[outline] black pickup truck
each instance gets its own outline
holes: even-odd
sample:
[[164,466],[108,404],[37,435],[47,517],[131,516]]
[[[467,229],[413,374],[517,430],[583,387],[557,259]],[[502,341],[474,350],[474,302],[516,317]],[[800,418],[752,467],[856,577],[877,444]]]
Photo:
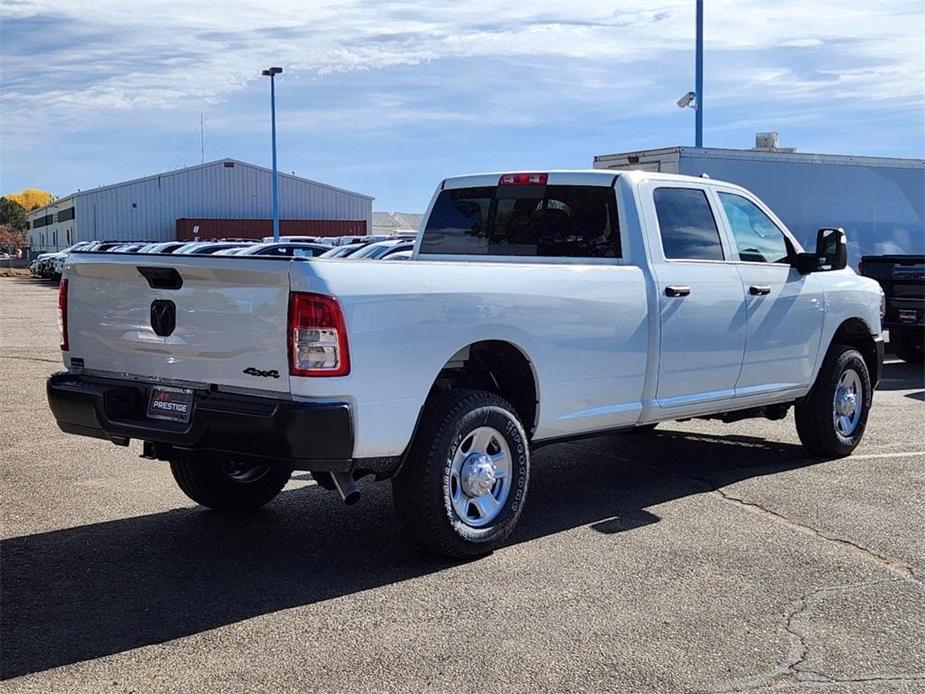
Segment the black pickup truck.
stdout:
[[863,257],[859,266],[860,273],[879,282],[886,296],[886,311],[883,321],[883,328],[889,331],[891,345],[896,356],[908,362],[923,363],[923,346],[925,342],[925,255],[881,255]]

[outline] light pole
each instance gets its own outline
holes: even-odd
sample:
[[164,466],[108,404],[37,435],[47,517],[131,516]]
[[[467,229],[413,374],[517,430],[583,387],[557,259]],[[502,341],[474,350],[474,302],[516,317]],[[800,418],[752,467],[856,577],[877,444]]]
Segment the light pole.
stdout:
[[271,83],[271,127],[272,149],[272,213],[273,235],[274,241],[279,241],[279,211],[277,157],[276,138],[275,99],[275,76],[283,72],[282,67],[271,67],[262,71],[262,75],[270,77]]
[[702,128],[703,122],[703,0],[696,0],[696,27],[695,50],[695,91],[689,91],[676,102],[680,108],[693,108],[695,112],[695,146],[699,148],[703,146]]
[[699,148],[703,146],[702,134],[703,116],[703,6],[703,0],[696,0],[696,18],[695,77],[696,109],[695,114],[695,146]]

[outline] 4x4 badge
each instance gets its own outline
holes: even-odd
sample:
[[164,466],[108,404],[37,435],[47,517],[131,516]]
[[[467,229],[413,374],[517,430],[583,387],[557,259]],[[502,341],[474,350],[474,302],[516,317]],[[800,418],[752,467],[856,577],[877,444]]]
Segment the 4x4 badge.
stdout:
[[249,367],[245,369],[244,368],[243,373],[254,376],[265,377],[279,378],[280,376],[278,370],[275,369],[271,370],[260,370],[254,367]]

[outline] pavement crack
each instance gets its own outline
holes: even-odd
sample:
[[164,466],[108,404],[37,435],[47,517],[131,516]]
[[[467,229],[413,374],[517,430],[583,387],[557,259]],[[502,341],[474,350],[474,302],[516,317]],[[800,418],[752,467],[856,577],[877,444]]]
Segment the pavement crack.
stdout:
[[799,532],[811,535],[828,542],[837,544],[852,552],[876,563],[895,574],[903,578],[923,585],[922,578],[918,576],[912,567],[899,561],[880,554],[856,542],[840,537],[827,534],[817,529],[794,520],[776,511],[770,509],[756,502],[750,501],[734,495],[722,488],[715,488],[712,492],[727,501],[769,518]]
[[642,467],[673,475],[701,485],[704,491],[713,494],[726,501],[738,505],[744,509],[786,526],[791,529],[840,546],[859,556],[876,563],[887,570],[903,578],[914,582],[921,586],[925,585],[922,577],[918,575],[914,568],[897,560],[880,554],[852,540],[827,534],[820,530],[794,520],[777,511],[768,508],[757,502],[750,501],[732,494],[722,487],[706,479],[667,470],[648,464],[611,454],[605,453],[591,447],[580,444],[571,444],[583,449],[623,463]]
[[58,359],[48,359],[36,357],[28,357],[9,355],[0,355],[0,360],[5,359],[9,359],[27,361],[40,362],[47,363],[60,364],[62,360]]
[[791,640],[790,650],[786,658],[769,672],[743,678],[716,688],[698,690],[706,694],[744,694],[750,692],[772,690],[783,686],[804,685],[816,687],[854,683],[866,683],[884,681],[912,681],[925,680],[925,673],[893,674],[873,674],[846,678],[829,675],[807,667],[806,663],[811,651],[804,622],[815,601],[824,594],[902,581],[907,579],[893,578],[846,584],[819,587],[805,593],[794,601],[785,616],[784,628]]
[[571,444],[588,451],[624,463],[667,473],[700,485],[704,492],[712,494],[725,501],[793,530],[839,546],[860,557],[877,564],[897,577],[857,583],[818,587],[803,594],[794,602],[785,616],[784,628],[791,641],[791,646],[786,658],[770,671],[712,688],[696,690],[710,694],[729,694],[771,690],[786,686],[802,685],[818,688],[848,684],[893,681],[925,681],[925,673],[888,675],[874,674],[851,678],[838,678],[805,667],[811,650],[803,622],[814,600],[827,593],[886,583],[909,581],[920,587],[925,583],[913,567],[878,553],[854,541],[832,535],[792,519],[759,503],[739,497],[707,479],[683,474],[619,456],[608,454],[581,444]]

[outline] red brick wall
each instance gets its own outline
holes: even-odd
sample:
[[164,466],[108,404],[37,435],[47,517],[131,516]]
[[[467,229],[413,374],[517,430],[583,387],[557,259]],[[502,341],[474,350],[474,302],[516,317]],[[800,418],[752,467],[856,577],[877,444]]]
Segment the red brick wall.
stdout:
[[[197,237],[201,240],[217,238],[260,238],[272,235],[272,219],[192,219],[182,218],[176,220],[176,239],[186,241]],[[365,220],[316,220],[282,219],[280,223],[280,235],[344,236],[349,235],[362,235],[367,233]],[[194,233],[195,226],[199,227],[198,232]]]

